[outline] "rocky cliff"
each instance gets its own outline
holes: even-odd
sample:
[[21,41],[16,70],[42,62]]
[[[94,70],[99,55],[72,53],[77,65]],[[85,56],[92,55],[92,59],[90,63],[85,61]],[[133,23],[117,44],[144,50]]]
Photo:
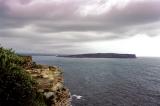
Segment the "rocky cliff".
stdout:
[[70,93],[68,89],[64,86],[64,82],[62,72],[58,67],[52,66],[42,65],[38,65],[34,62],[32,62],[32,58],[28,56],[24,57],[25,58],[26,58],[28,66],[26,64],[26,72],[30,74],[35,81],[37,82],[38,92],[39,92],[43,95],[48,106],[69,106],[71,105],[70,100]]

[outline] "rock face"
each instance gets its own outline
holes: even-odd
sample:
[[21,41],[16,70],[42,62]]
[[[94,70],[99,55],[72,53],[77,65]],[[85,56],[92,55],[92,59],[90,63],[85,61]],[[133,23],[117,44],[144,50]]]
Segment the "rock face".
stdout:
[[37,82],[38,92],[42,93],[44,95],[46,102],[48,106],[71,106],[70,99],[70,93],[68,89],[64,86],[64,82],[62,74],[62,72],[58,67],[43,65],[36,65],[35,62],[31,69],[27,67],[26,72],[30,74],[35,81]]

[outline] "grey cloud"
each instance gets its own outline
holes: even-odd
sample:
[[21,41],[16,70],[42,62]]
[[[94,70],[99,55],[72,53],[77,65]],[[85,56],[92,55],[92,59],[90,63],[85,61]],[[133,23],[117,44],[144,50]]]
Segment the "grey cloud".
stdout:
[[129,3],[123,10],[119,10],[115,9],[111,10],[110,14],[109,15],[109,20],[113,21],[118,24],[122,24],[131,25],[143,24],[155,22],[160,20],[160,6],[159,8],[160,1],[158,0],[154,1],[150,1],[140,2]]
[[[35,17],[33,13],[32,17],[23,16],[6,16],[8,19],[0,26],[3,27],[1,26],[7,27],[5,26],[11,27],[12,25],[16,27],[20,27],[20,25],[25,26],[25,25],[34,24],[37,28],[38,31],[45,32],[45,34],[47,32],[62,31],[60,32],[67,31],[108,31],[117,29],[122,28],[127,26],[127,27],[135,25],[150,23],[154,22],[159,21],[160,17],[160,6],[159,8],[160,1],[156,0],[156,1],[135,2],[130,2],[126,7],[121,10],[114,8],[110,11],[104,14],[96,16],[88,16],[84,17],[77,14],[76,15],[77,8],[78,8],[76,3],[75,2],[76,7],[72,2],[65,4],[61,4],[63,5],[58,7],[54,7],[57,9],[53,11],[60,13],[60,11],[62,11],[61,16],[56,15],[54,16],[46,14],[42,15],[44,13],[36,13],[41,15],[37,17]],[[3,20],[5,20],[4,17]]]
[[[120,10],[114,8],[109,12],[105,14],[103,14],[99,16],[89,16],[83,17],[79,16],[79,19],[75,18],[77,19],[70,20],[66,19],[58,21],[58,19],[56,22],[52,20],[48,21],[40,22],[36,22],[35,24],[36,28],[35,31],[46,33],[61,32],[72,31],[85,32],[89,31],[106,32],[111,32],[117,34],[117,36],[117,38],[122,38],[118,36],[123,36],[127,33],[133,32],[137,33],[139,32],[139,27],[141,27],[141,31],[144,31],[145,33],[146,25],[146,24],[150,24],[150,30],[155,29],[156,29],[160,28],[153,25],[151,25],[157,22],[158,24],[160,20],[160,6],[159,8],[160,1],[148,1],[144,2],[136,2],[128,4],[124,9]],[[149,33],[148,33],[148,35],[153,35]],[[132,36],[132,34],[131,34],[127,36]],[[121,31],[121,35],[119,33],[120,33]]]
[[[103,41],[121,39],[127,38],[135,35],[140,33],[144,33],[150,36],[155,36],[160,33],[159,29],[160,25],[160,0],[155,0],[151,1],[149,0],[138,2],[129,2],[124,8],[120,9],[114,7],[109,11],[105,13],[97,15],[90,15],[82,16],[79,12],[80,6],[84,5],[86,1],[84,0],[72,0],[59,4],[40,4],[29,6],[32,0],[24,0],[19,3],[23,6],[22,10],[16,10],[21,8],[19,8],[13,5],[12,4],[12,8],[7,5],[10,0],[0,0],[0,40],[3,44],[12,46],[14,45],[20,49],[23,49],[22,45],[28,45],[25,51],[31,48],[28,47],[31,46],[35,49],[30,51],[43,51],[47,48],[59,48],[59,50],[53,52],[59,52],[65,50],[67,51],[73,49],[78,51],[86,42]],[[23,28],[31,26],[31,29],[27,31],[20,31],[18,32],[14,30]],[[3,38],[6,42],[2,41]],[[14,39],[15,41],[9,41]],[[52,52],[49,49],[48,52]],[[18,2],[18,0],[13,1]],[[10,44],[5,43],[10,42]]]

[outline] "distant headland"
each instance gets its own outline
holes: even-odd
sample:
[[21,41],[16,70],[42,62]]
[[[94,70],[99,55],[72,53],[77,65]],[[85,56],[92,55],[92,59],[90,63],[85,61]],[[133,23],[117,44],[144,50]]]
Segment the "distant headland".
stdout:
[[136,58],[136,55],[134,54],[125,54],[111,53],[92,53],[88,54],[83,54],[69,55],[59,55],[56,57],[64,57],[77,58]]

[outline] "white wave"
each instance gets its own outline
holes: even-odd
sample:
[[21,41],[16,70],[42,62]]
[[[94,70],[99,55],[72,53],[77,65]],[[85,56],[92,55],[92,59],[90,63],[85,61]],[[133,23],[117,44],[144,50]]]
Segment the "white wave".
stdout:
[[72,98],[75,98],[79,100],[82,99],[82,96],[78,95],[74,95],[76,94],[72,95]]

